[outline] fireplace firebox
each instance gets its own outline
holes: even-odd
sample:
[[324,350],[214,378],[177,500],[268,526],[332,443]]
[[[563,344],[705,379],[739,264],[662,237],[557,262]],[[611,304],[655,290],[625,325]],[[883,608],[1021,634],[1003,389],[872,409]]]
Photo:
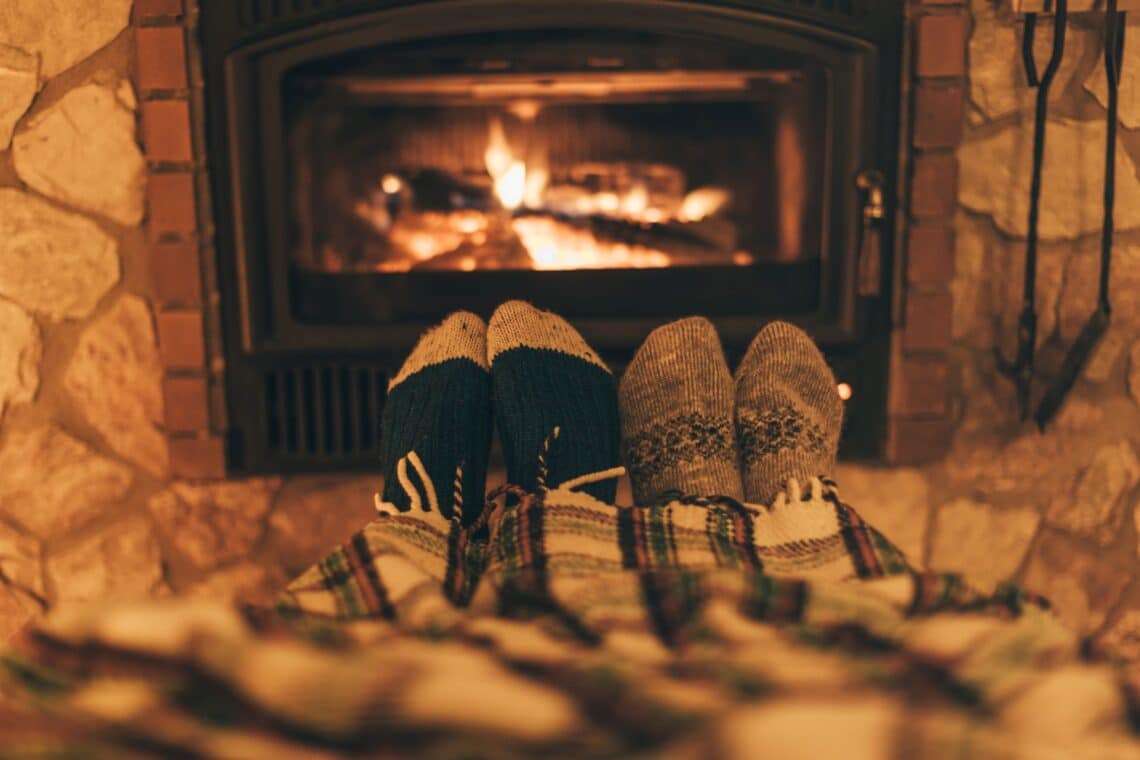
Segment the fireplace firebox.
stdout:
[[891,182],[897,171],[902,4],[877,0],[682,2],[659,0],[444,0],[413,2],[349,0],[202,0],[200,21],[230,428],[229,467],[236,473],[315,471],[375,466],[385,383],[422,330],[456,308],[488,314],[502,301],[520,297],[565,315],[618,371],[650,329],[675,317],[704,313],[716,323],[732,361],[764,322],[778,317],[800,323],[819,340],[850,395],[844,446],[849,455],[875,456],[884,437],[893,237]]

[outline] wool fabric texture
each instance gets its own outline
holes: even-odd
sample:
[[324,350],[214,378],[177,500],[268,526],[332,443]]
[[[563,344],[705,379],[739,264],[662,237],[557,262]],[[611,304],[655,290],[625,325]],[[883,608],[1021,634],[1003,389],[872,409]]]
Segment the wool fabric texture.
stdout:
[[631,478],[635,505],[653,504],[669,491],[691,496],[725,496],[743,500],[743,488],[738,467],[738,451],[733,420],[733,383],[715,327],[705,318],[689,317],[658,328],[649,335],[634,356],[619,385],[623,456]]
[[475,314],[458,311],[423,335],[390,384],[381,420],[381,458],[384,481],[382,498],[404,512],[415,506],[429,512],[434,504],[446,519],[459,514],[467,525],[482,511],[492,426],[490,374],[486,356],[486,324]]
[[[495,418],[510,482],[527,490],[545,487],[553,488],[568,480],[613,468],[619,465],[619,430],[615,381],[609,369],[568,321],[521,301],[510,301],[498,307],[488,324],[488,357],[491,369]],[[616,483],[612,480],[582,486],[581,490],[603,501],[612,501],[616,495]]]
[[818,348],[804,331],[788,323],[776,321],[765,326],[753,340],[736,372],[735,381],[736,428],[741,454],[744,495],[748,502],[770,504],[792,477],[802,483],[813,477],[830,475],[834,469],[843,419],[843,403],[838,394],[835,377]]

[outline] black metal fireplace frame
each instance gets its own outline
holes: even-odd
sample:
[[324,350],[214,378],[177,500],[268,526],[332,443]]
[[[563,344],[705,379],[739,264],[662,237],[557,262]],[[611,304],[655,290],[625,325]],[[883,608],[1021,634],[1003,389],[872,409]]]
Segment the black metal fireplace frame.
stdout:
[[[346,470],[375,466],[378,438],[376,427],[387,377],[427,323],[418,320],[388,325],[302,321],[288,296],[299,286],[288,269],[287,209],[281,80],[289,67],[358,46],[492,29],[523,29],[587,23],[602,28],[652,29],[789,46],[815,55],[838,70],[840,103],[833,116],[853,126],[837,132],[829,189],[826,272],[814,312],[785,315],[780,297],[794,271],[786,267],[754,282],[770,286],[766,301],[749,314],[713,315],[732,361],[764,320],[789,315],[820,340],[839,377],[856,388],[843,445],[848,454],[872,457],[882,452],[886,415],[892,223],[883,224],[881,293],[860,297],[855,288],[859,204],[854,173],[873,166],[889,178],[897,175],[902,3],[885,0],[817,0],[811,5],[791,0],[672,2],[664,0],[581,0],[556,6],[540,0],[241,0],[202,0],[202,46],[207,98],[207,137],[215,224],[229,419],[228,465],[233,473]],[[664,319],[594,316],[574,321],[605,358],[620,368],[642,336]],[[679,306],[687,313],[715,303],[717,288],[741,280],[738,273],[693,270],[682,280],[695,296]],[[598,273],[568,272],[559,275],[507,273],[518,284],[516,294],[535,296],[537,277],[545,277],[546,293],[577,287]],[[437,282],[459,295],[497,273],[439,273]],[[626,283],[651,283],[665,273],[610,273],[611,297]],[[340,284],[367,292],[367,277]],[[475,299],[468,306],[483,311],[487,305]]]

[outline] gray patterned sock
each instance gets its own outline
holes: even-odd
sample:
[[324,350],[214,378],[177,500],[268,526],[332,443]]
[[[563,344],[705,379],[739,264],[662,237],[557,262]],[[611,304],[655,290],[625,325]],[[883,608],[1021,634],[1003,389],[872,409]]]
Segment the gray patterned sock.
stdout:
[[665,491],[678,490],[685,495],[743,497],[732,416],[733,398],[732,379],[714,326],[705,318],[691,317],[654,329],[637,352],[618,385],[623,453],[631,479],[636,505],[650,504]]
[[736,428],[742,456],[742,470],[745,498],[750,502],[770,504],[791,477],[803,482],[812,477],[831,474],[835,464],[843,417],[843,404],[838,394],[835,377],[812,339],[799,328],[784,322],[772,322],[764,327],[750,345],[736,373]]

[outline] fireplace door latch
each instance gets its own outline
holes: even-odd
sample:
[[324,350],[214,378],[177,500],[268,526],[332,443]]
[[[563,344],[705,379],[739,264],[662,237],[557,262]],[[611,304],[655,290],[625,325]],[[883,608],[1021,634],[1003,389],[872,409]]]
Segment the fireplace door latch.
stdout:
[[857,291],[860,296],[878,296],[881,290],[882,268],[882,227],[885,223],[884,178],[880,170],[870,169],[859,173],[856,178],[856,185],[862,196],[861,224],[859,242],[857,266]]

